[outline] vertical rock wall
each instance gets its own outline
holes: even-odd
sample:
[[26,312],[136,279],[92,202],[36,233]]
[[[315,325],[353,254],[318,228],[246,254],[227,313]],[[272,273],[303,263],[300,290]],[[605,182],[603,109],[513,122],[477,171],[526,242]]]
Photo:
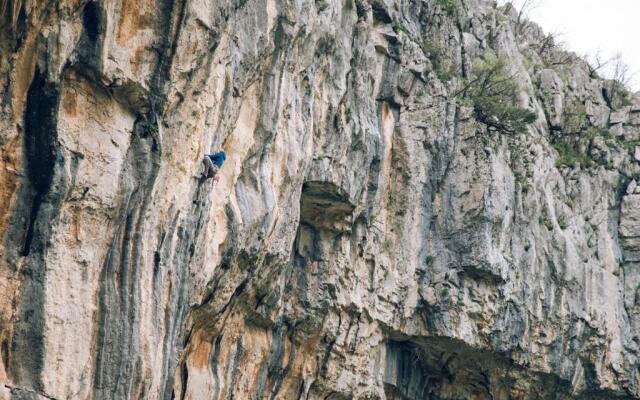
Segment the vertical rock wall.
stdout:
[[[0,8],[0,399],[459,399],[638,398],[638,309],[640,214],[637,150],[640,137],[640,100],[613,87],[531,24],[518,24],[513,11],[486,0],[358,0],[252,1],[164,0],[44,1],[4,0]],[[483,123],[459,95],[477,60],[491,54],[502,56],[518,89],[518,104],[538,115],[525,133],[505,133]],[[223,145],[228,157],[218,186],[197,180],[203,154]]]

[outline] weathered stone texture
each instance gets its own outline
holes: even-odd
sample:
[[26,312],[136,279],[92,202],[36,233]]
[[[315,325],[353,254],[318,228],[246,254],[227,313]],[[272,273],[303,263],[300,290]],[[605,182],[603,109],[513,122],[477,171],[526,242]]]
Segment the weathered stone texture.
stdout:
[[[584,62],[556,47],[535,25],[517,25],[515,13],[488,0],[220,0],[156,0],[52,1],[0,0],[0,399],[460,399],[639,398],[640,280],[640,196],[636,142],[640,137],[640,99],[632,96],[619,106],[604,80],[591,73]],[[526,133],[507,134],[480,123],[459,94],[476,60],[490,53],[501,54],[518,88],[518,102],[539,116]],[[228,155],[219,184],[197,180],[203,154],[223,145]],[[582,158],[558,144],[572,142]]]

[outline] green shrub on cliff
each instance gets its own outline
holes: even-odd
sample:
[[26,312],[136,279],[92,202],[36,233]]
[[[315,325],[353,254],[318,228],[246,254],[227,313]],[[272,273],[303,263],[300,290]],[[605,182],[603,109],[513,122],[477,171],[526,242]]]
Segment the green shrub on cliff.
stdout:
[[433,70],[439,80],[443,82],[447,82],[457,75],[457,70],[451,57],[452,57],[447,51],[446,46],[441,42],[425,35],[422,38],[422,45],[423,49],[428,56],[433,68]]
[[567,103],[562,114],[562,129],[565,134],[578,134],[588,126],[588,119],[584,103],[578,99],[573,99]]
[[453,17],[457,15],[460,5],[458,1],[459,0],[436,0],[436,2],[439,7],[443,12],[443,13],[449,17]]
[[327,0],[317,0],[316,2],[316,6],[319,12],[322,12],[326,10],[329,6]]
[[526,132],[527,125],[536,120],[536,114],[531,111],[517,105],[517,85],[515,81],[515,74],[510,74],[507,70],[506,60],[501,57],[491,56],[474,63],[470,76],[461,90],[457,93],[457,97],[465,104],[474,108],[476,118],[481,122],[500,131],[508,133]]

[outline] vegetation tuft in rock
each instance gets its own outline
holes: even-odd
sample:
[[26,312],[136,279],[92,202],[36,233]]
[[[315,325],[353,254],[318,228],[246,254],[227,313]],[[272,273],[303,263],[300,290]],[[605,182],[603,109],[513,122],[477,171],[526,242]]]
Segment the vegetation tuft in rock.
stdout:
[[531,111],[517,105],[517,86],[514,79],[516,75],[508,72],[506,68],[507,63],[504,58],[491,55],[484,59],[477,61],[473,66],[470,78],[458,93],[458,97],[463,104],[473,107],[476,117],[479,121],[502,132],[509,133],[525,132],[528,125],[536,120],[536,114]]

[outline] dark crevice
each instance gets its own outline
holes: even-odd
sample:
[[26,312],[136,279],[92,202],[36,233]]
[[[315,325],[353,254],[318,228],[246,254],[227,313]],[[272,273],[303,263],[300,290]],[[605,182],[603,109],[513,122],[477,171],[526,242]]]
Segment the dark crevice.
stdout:
[[185,337],[182,342],[182,347],[185,348],[186,348],[187,344],[189,343],[193,333],[194,327],[192,326],[187,333]]
[[247,278],[242,281],[234,291],[232,295],[229,300],[216,315],[223,315],[226,310],[240,295],[244,293],[246,286],[248,282],[248,278]]
[[467,277],[478,282],[484,282],[488,284],[495,285],[500,285],[505,283],[503,278],[494,271],[490,270],[490,266],[480,265],[462,265],[460,273],[462,277]]
[[233,400],[234,398],[234,389],[236,385],[238,378],[238,370],[240,365],[240,361],[242,357],[244,350],[242,340],[242,336],[237,342],[236,349],[231,368],[231,380],[230,384],[228,388],[227,397],[228,399]]
[[78,62],[85,67],[84,73],[91,75],[99,73],[101,68],[101,62],[100,62],[104,37],[106,29],[106,16],[104,11],[98,2],[92,2],[87,3],[83,10],[82,17],[83,30],[76,49],[78,56]]
[[1,84],[3,84],[3,89],[2,102],[3,106],[8,107],[11,105],[12,101],[12,84],[11,75],[7,74],[5,81]]
[[100,25],[102,18],[100,9],[98,4],[94,2],[89,2],[85,7],[83,12],[82,19],[83,27],[86,34],[89,40],[94,43],[97,41],[100,33]]
[[182,384],[181,388],[181,392],[180,399],[184,400],[186,395],[186,391],[188,380],[188,368],[186,362],[182,364],[181,373],[181,384]]
[[8,365],[9,353],[9,345],[7,340],[4,340],[1,345],[0,348],[0,354],[3,365]]
[[608,108],[613,109],[613,103],[609,90],[606,88],[608,87],[603,87],[601,91],[604,99]]
[[18,0],[8,1],[0,1],[0,40],[1,46],[7,45],[6,50],[18,51],[24,41],[27,25],[27,16],[24,4],[24,1],[16,1]]
[[363,0],[355,0],[356,8],[356,14],[358,18],[358,21],[366,21],[367,15],[367,11],[369,6],[367,2]]
[[27,175],[31,189],[32,195],[31,208],[28,219],[28,224],[22,251],[23,256],[29,255],[35,232],[35,223],[43,201],[51,185],[56,157],[57,129],[57,113],[59,101],[59,87],[47,81],[44,73],[37,69],[27,95],[27,101],[24,119],[24,142]]
[[257,397],[266,398],[263,394],[268,382],[266,381],[273,382],[272,387],[273,387],[271,397],[272,400],[279,389],[279,385],[278,383],[282,378],[284,370],[281,367],[285,349],[285,337],[286,329],[280,322],[272,329],[272,340],[270,346],[270,350],[267,362],[262,365],[258,381],[258,389],[256,392]]
[[24,2],[21,2],[20,10],[19,11],[15,29],[14,38],[14,51],[18,51],[24,42],[26,36],[27,30],[27,15],[25,9]]
[[384,3],[383,2],[373,1],[371,4],[371,8],[374,21],[383,23],[388,24],[392,22],[392,19],[389,14]]
[[214,349],[211,355],[210,361],[210,365],[213,382],[213,386],[215,391],[213,398],[217,400],[219,393],[219,389],[220,383],[219,385],[217,374],[218,364],[218,360],[221,349],[222,334],[221,336],[216,337],[214,345]]
[[153,275],[154,278],[153,281],[156,282],[160,267],[161,259],[161,257],[160,252],[156,250],[154,253],[154,257],[153,264],[154,264]]
[[300,384],[298,392],[296,399],[297,400],[301,400],[304,393],[305,383],[304,379],[301,379],[300,382]]
[[44,367],[44,311],[46,259],[44,255],[49,239],[52,223],[56,216],[65,193],[67,185],[66,177],[54,171],[65,161],[58,148],[57,133],[57,118],[60,87],[48,80],[46,70],[39,66],[35,71],[27,93],[23,122],[23,161],[25,176],[21,186],[19,205],[15,210],[14,221],[23,221],[18,226],[16,222],[15,238],[12,253],[24,257],[29,256],[24,262],[20,270],[23,277],[19,298],[15,306],[16,314],[13,337],[8,345],[10,350],[3,350],[3,356],[7,358],[6,368],[12,382],[38,391],[42,391],[41,373]]
[[[276,377],[273,390],[271,397],[271,400],[276,399],[284,381],[284,379],[289,373],[293,365],[295,358],[296,351],[296,347],[292,345],[291,348],[286,366],[282,369],[279,368]],[[291,341],[293,345],[294,341],[292,336]],[[281,361],[281,357],[278,361],[278,366]]]
[[166,89],[165,85],[169,80],[169,76],[172,64],[177,50],[178,40],[186,15],[186,0],[165,0],[159,2],[161,10],[158,14],[163,16],[163,19],[158,26],[160,30],[156,33],[161,39],[159,55],[160,57],[155,69],[151,83],[150,103],[153,112],[161,110],[166,100]]
[[31,244],[33,237],[33,233],[35,221],[42,199],[42,196],[36,195],[32,203],[31,210],[30,208],[26,229],[26,233],[21,254],[24,257],[28,256],[30,252]]
[[[331,338],[333,339],[329,340],[321,362],[320,371],[320,376],[325,377],[327,376],[328,369],[328,365],[330,360],[330,356],[337,339],[335,338]],[[326,336],[325,339],[326,341]]]

